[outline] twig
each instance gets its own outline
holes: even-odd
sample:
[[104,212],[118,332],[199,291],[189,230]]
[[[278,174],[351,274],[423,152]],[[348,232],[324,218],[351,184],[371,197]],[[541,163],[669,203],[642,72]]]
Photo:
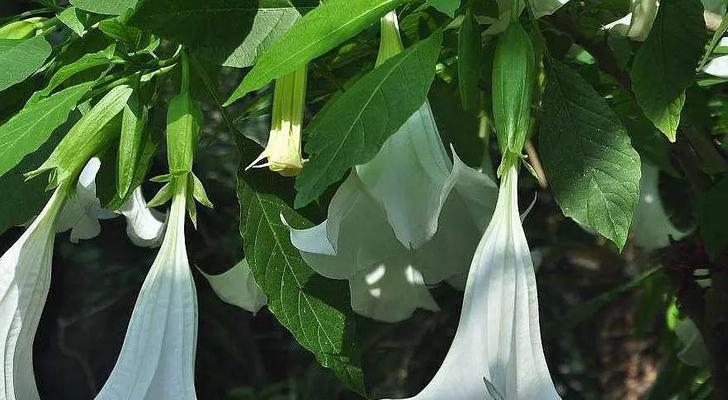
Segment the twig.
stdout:
[[546,175],[535,147],[533,144],[531,139],[528,139],[525,144],[525,149],[528,156],[529,163],[533,168],[536,173],[539,186],[543,189],[548,189],[548,182],[546,178]]

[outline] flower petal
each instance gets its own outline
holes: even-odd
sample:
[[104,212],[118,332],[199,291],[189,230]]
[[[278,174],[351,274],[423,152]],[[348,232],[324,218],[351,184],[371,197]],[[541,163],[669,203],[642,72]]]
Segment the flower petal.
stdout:
[[669,246],[671,237],[674,240],[678,240],[686,236],[688,232],[683,232],[675,228],[668,217],[661,201],[658,187],[659,181],[659,170],[655,167],[651,165],[643,163],[640,192],[640,199],[634,213],[634,217],[632,225],[633,240],[636,245],[648,250],[652,250]]
[[540,335],[535,275],[522,225],[519,217],[517,199],[517,167],[513,167],[504,174],[494,215],[477,249],[470,268],[458,330],[445,360],[433,379],[413,400],[452,400],[493,399],[495,392],[508,400],[551,400],[560,398],[552,383],[543,353]]
[[102,400],[134,399],[145,400],[195,400],[194,371],[197,332],[197,298],[186,252],[184,233],[185,207],[185,192],[175,194],[170,215],[170,224],[159,252],[144,282],[132,314],[119,358],[109,378],[95,399]]
[[497,186],[488,176],[469,167],[462,162],[453,149],[454,166],[445,186],[452,188],[440,216],[440,227],[432,239],[413,252],[417,260],[415,265],[423,273],[426,284],[435,284],[459,275],[461,277],[452,280],[453,286],[462,290],[473,253],[477,247],[479,239],[490,221],[496,203],[498,190]]
[[329,207],[328,219],[318,226],[302,230],[291,229],[291,240],[294,246],[298,248],[306,262],[319,274],[334,279],[349,279],[360,270],[380,261],[395,252],[404,250],[398,242],[379,205],[364,191],[363,186],[356,173],[352,172],[333,197]]
[[705,66],[703,70],[706,73],[717,77],[724,78],[728,78],[728,54],[723,56],[719,56],[710,60]]
[[118,211],[127,218],[127,233],[131,241],[136,245],[142,247],[157,247],[161,241],[166,226],[165,215],[155,210],[148,208],[140,186],[132,193],[132,195],[122,206]]
[[369,193],[381,203],[387,218],[397,237],[407,248],[418,248],[434,235],[437,229],[439,215],[450,188],[445,186],[452,166],[440,138],[429,103],[425,104],[411,116],[399,130],[386,141],[374,159],[367,163],[356,167],[356,171]]
[[439,311],[439,307],[426,287],[421,273],[407,263],[406,259],[400,257],[373,266],[356,274],[350,281],[350,287],[352,307],[359,314],[385,322],[397,322],[409,318],[419,308],[434,311]]
[[116,214],[101,208],[100,202],[96,196],[96,189],[95,178],[100,168],[100,160],[96,157],[92,157],[81,172],[74,192],[70,197],[62,210],[56,225],[56,232],[64,232],[71,229],[70,241],[77,244],[80,239],[85,240],[96,237],[100,233],[101,229],[98,219],[108,219],[116,217]]
[[201,270],[200,271],[209,282],[211,286],[220,299],[227,303],[237,306],[251,312],[255,313],[261,309],[267,302],[267,298],[257,285],[246,259],[244,259],[229,270],[219,275],[210,275]]
[[0,363],[3,367],[2,380],[0,380],[0,398],[10,400],[39,398],[33,371],[33,341],[50,286],[52,257],[55,235],[54,222],[62,206],[67,188],[63,185],[56,190],[38,217],[9,250],[0,259],[0,338],[4,347],[0,355]]

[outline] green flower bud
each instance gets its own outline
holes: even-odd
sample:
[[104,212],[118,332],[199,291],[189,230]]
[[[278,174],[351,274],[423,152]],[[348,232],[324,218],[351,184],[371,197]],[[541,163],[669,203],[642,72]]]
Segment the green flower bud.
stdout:
[[403,51],[403,45],[400,36],[397,16],[394,11],[391,11],[380,19],[381,31],[381,37],[379,50],[376,62],[376,67],[382,64],[387,60]]
[[492,74],[493,90],[493,114],[500,152],[505,156],[511,153],[520,154],[530,128],[530,111],[535,80],[535,57],[533,48],[528,34],[520,24],[516,22],[510,24],[506,31],[501,35],[496,48]]

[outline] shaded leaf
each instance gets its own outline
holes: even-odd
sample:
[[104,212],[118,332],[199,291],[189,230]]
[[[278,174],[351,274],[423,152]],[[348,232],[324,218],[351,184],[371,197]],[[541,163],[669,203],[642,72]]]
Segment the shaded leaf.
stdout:
[[549,81],[544,94],[539,144],[543,163],[556,198],[565,215],[585,226],[595,230],[612,241],[620,248],[624,246],[639,195],[640,169],[640,158],[631,145],[629,137],[621,122],[604,100],[581,76],[555,60],[549,60]]
[[461,0],[427,0],[427,3],[441,12],[447,15],[452,18],[461,5]]
[[692,84],[695,76],[695,69],[701,57],[707,39],[702,5],[699,0],[686,0],[682,1],[666,1],[661,5],[647,40],[637,53],[630,73],[634,92],[638,102],[645,114],[670,140],[674,142],[684,100],[684,90]]
[[11,86],[21,82],[28,78],[40,68],[51,53],[52,48],[43,35],[39,35],[29,39],[0,39],[0,66],[0,91],[4,90]]
[[301,13],[287,0],[261,0],[257,1],[243,0],[210,0],[206,1],[190,0],[161,0],[143,2],[129,23],[164,38],[183,44],[199,55],[221,65],[242,68],[253,64],[259,53],[280,37],[299,19]]
[[137,0],[68,0],[71,4],[83,10],[99,14],[110,15],[121,15],[131,8],[134,8],[137,3]]
[[725,178],[720,181],[707,192],[703,196],[700,200],[698,208],[698,221],[701,236],[704,242],[705,248],[711,258],[717,258],[720,254],[728,245],[728,235],[726,235],[726,226],[728,226],[728,213],[725,212],[725,207],[728,202],[728,178]]

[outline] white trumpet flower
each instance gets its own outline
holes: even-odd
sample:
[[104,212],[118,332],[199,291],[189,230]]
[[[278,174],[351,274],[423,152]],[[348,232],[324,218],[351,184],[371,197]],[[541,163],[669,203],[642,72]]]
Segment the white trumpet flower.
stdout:
[[430,383],[411,400],[471,400],[478,399],[501,400],[551,400],[560,398],[552,382],[544,356],[540,335],[536,281],[531,257],[518,210],[517,191],[517,169],[514,163],[504,174],[492,220],[482,238],[473,258],[467,281],[460,321],[455,337],[442,365]]
[[291,229],[291,239],[309,265],[317,272],[329,278],[350,280],[352,308],[360,314],[383,321],[394,322],[409,318],[417,308],[435,311],[439,308],[426,287],[444,280],[455,282],[467,272],[468,263],[495,205],[496,185],[490,178],[464,165],[453,152],[454,164],[450,161],[440,139],[429,105],[425,104],[384,145],[375,158],[365,165],[356,167],[338,190],[329,205],[328,219],[318,226],[303,230]]
[[0,259],[0,338],[4,347],[0,355],[0,363],[3,367],[2,378],[0,382],[0,397],[7,400],[26,400],[39,399],[33,371],[33,342],[50,286],[51,268],[55,235],[55,221],[67,197],[68,185],[63,185],[57,188],[40,214],[17,241]]
[[136,245],[142,247],[157,247],[161,241],[166,224],[165,219],[165,215],[153,209],[148,208],[140,186],[132,194],[132,195],[122,206],[118,211],[121,214],[127,219],[127,234],[132,242]]
[[172,202],[168,228],[158,254],[146,278],[136,302],[118,360],[109,378],[96,399],[105,400],[133,399],[138,400],[195,400],[194,372],[197,332],[197,301],[195,287],[187,257],[184,232],[186,192],[187,177],[175,178],[175,192]]

